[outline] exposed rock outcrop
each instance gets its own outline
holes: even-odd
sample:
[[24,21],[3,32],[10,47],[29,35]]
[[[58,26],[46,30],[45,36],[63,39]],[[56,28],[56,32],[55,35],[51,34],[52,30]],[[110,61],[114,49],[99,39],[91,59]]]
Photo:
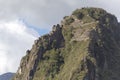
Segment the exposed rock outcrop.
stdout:
[[71,16],[67,16],[62,20],[61,25],[58,24],[53,26],[52,30],[50,33],[40,37],[37,41],[36,39],[35,42],[31,50],[27,50],[26,52],[26,56],[22,58],[19,69],[13,79],[14,80],[120,80],[120,58],[119,60],[120,54],[120,33],[119,35],[120,30],[120,26],[115,16],[111,14],[106,12],[105,10],[98,8],[81,8],[83,9],[78,9],[73,12]]

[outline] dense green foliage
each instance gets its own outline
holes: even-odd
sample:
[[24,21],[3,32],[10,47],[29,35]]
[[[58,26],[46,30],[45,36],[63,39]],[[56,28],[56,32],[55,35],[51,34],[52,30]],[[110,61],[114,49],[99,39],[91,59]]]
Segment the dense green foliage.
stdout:
[[49,51],[48,51],[45,53],[44,54],[37,68],[37,71],[34,77],[34,80],[41,80],[39,79],[43,80],[41,79],[43,78],[38,76],[43,76],[43,77],[47,79],[45,80],[50,80],[54,78],[55,76],[60,70],[61,65],[64,63],[63,57],[61,55],[60,50],[57,50],[53,49]]

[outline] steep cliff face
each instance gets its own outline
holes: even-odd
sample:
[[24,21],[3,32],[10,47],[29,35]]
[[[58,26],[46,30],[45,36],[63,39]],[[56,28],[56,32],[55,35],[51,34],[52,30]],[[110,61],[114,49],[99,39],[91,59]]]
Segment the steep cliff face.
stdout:
[[13,79],[14,80],[120,80],[120,76],[119,78],[120,72],[120,58],[119,60],[120,54],[120,33],[119,35],[120,30],[120,26],[115,16],[111,14],[106,12],[105,10],[98,8],[81,8],[83,9],[78,9],[73,12],[71,16],[66,16],[61,22],[61,24],[54,25],[52,30],[49,34],[42,36],[37,40],[35,40],[35,42],[31,50],[27,50],[26,54],[27,55],[22,58],[19,69]]

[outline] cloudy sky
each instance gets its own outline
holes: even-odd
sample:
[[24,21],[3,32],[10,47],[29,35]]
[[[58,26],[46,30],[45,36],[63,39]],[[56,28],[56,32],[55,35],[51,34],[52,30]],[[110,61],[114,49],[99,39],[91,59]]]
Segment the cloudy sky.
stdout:
[[118,19],[120,22],[120,0],[0,0],[0,74],[7,72],[16,72],[17,69],[20,61],[21,57],[24,56],[27,49],[30,49],[35,39],[37,39],[39,35],[45,34],[51,30],[52,25],[59,23],[62,18],[67,15],[70,15],[72,11],[78,8],[85,7],[98,7],[103,8],[109,12],[115,15]]

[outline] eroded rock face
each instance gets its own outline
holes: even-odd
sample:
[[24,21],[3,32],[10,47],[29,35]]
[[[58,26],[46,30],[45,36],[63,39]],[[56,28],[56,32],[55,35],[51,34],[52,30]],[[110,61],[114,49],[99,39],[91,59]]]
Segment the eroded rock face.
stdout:
[[120,80],[119,74],[120,75],[119,69],[120,71],[120,58],[119,60],[120,54],[120,36],[119,34],[120,30],[120,26],[118,22],[117,21],[116,17],[102,9],[98,8],[81,8],[83,9],[78,9],[73,12],[71,16],[67,16],[62,20],[61,25],[58,24],[53,26],[52,30],[50,33],[40,37],[37,41],[36,39],[35,42],[31,50],[27,50],[26,52],[26,56],[22,58],[19,69],[13,79],[14,80]]
[[59,25],[54,25],[53,28],[52,32],[49,34],[47,34],[41,37],[37,40],[35,40],[34,45],[33,45],[31,50],[27,50],[27,55],[23,57],[21,61],[20,66],[16,74],[17,74],[14,79],[15,80],[29,80],[33,79],[34,74],[36,71],[36,69],[41,58],[41,57],[45,51],[50,50],[52,48],[57,48],[55,49],[62,47],[64,43],[64,39],[62,35],[61,26]]

